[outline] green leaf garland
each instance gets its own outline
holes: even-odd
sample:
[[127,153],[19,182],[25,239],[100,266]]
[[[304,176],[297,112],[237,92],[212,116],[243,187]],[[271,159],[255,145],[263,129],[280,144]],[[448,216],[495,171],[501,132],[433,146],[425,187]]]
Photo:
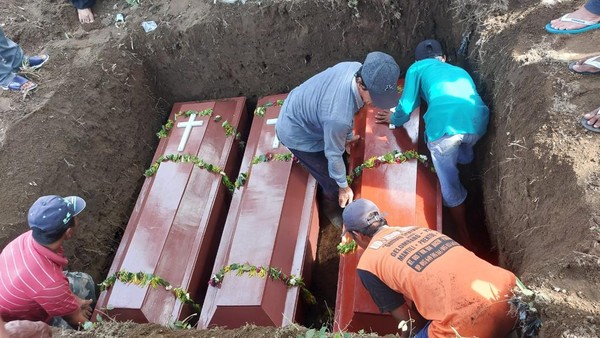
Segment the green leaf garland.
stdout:
[[184,112],[182,111],[175,113],[174,120],[168,119],[166,123],[162,126],[160,131],[156,134],[160,140],[161,139],[167,137],[169,132],[172,128],[178,117],[183,116],[188,117],[194,114],[198,116],[211,116],[213,112],[213,108],[209,108],[201,111],[189,110]]
[[347,177],[348,184],[352,184],[353,181],[361,175],[364,169],[376,168],[383,164],[400,164],[405,162],[409,160],[415,159],[424,165],[428,166],[428,160],[427,156],[420,154],[413,150],[409,150],[401,153],[398,149],[385,154],[369,158],[365,162],[353,169],[351,173]]
[[238,277],[246,274],[250,277],[269,278],[275,281],[278,280],[283,282],[288,287],[299,287],[303,297],[308,304],[316,304],[316,300],[314,296],[306,287],[304,281],[301,277],[292,274],[288,275],[282,272],[283,271],[279,268],[268,266],[255,266],[248,263],[241,264],[237,263],[232,263],[225,266],[216,273],[212,275],[209,281],[209,285],[213,287],[220,287],[226,273],[234,272]]
[[175,288],[167,281],[161,277],[148,273],[141,272],[133,273],[125,270],[121,270],[112,275],[107,277],[104,281],[98,284],[101,291],[105,291],[114,285],[117,280],[125,284],[132,284],[141,287],[151,286],[154,289],[160,286],[164,287],[168,291],[172,291],[176,298],[180,300],[182,303],[191,305],[194,310],[199,313],[200,311],[200,305],[192,300],[189,293],[182,288]]
[[282,106],[284,102],[285,101],[281,99],[274,102],[272,102],[270,101],[260,106],[257,106],[254,112],[254,115],[261,117],[265,117],[264,116],[268,107],[275,106]]

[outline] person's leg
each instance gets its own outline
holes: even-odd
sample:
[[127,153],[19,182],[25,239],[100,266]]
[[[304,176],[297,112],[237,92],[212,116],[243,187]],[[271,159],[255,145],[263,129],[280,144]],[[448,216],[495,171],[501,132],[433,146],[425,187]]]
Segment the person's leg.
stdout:
[[299,161],[317,181],[321,187],[323,194],[322,208],[324,213],[331,222],[334,225],[341,228],[342,224],[342,210],[339,206],[338,200],[339,188],[336,182],[329,176],[328,165],[328,161],[323,152],[305,152],[293,149],[289,149]]
[[[583,20],[592,23],[596,23],[600,22],[600,0],[588,0],[585,5],[581,7],[575,11],[568,14],[567,15],[568,18],[578,20]],[[565,21],[561,21],[561,17],[550,22],[551,27],[555,29],[562,30],[571,30],[583,28],[589,25],[581,23]]]
[[79,298],[87,300],[92,299],[93,301],[92,306],[97,301],[96,297],[95,284],[91,276],[85,273],[81,272],[73,272],[65,271],[64,273],[69,281],[69,286],[72,292]]
[[[75,272],[63,271],[69,282],[69,286],[71,291],[79,298],[88,300],[91,299],[93,300],[92,305],[92,309],[95,305],[96,300],[95,284],[91,276],[85,273],[81,272]],[[56,327],[67,329],[75,329],[67,323],[62,317],[53,317],[50,323],[51,326]]]
[[600,55],[594,55],[596,56],[587,57],[577,61],[571,62],[568,66],[569,70],[575,73],[588,75],[593,74],[600,74]]
[[16,72],[22,64],[24,55],[22,49],[14,42],[6,37],[1,27],[0,30],[0,85],[3,87],[7,87],[12,82],[16,75]]
[[80,23],[90,23],[94,22],[94,16],[91,8],[95,5],[95,0],[71,0],[72,3],[77,10]]
[[458,134],[460,135],[445,136],[427,144],[430,151],[435,170],[439,180],[442,192],[442,198],[444,206],[448,207],[458,232],[461,242],[465,246],[471,246],[470,236],[467,229],[466,216],[464,201],[467,195],[467,191],[460,182],[459,173],[457,166],[460,148],[466,135]]
[[588,129],[595,132],[600,132],[600,107],[584,115],[581,121],[582,124]]

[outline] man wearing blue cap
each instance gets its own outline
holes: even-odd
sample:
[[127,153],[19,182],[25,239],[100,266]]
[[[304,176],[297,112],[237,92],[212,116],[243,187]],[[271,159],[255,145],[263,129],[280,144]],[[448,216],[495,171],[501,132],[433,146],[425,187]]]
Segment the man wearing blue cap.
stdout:
[[397,104],[397,83],[400,73],[399,66],[390,55],[380,52],[370,52],[363,63],[355,62],[342,62],[319,73],[291,91],[283,105],[276,126],[278,138],[296,157],[318,182],[323,191],[323,211],[334,225],[341,227],[341,212],[345,205],[353,200],[353,193],[346,179],[347,170],[343,158],[344,151],[360,138],[353,134],[353,126],[354,116],[366,102],[387,110]]
[[387,110],[376,113],[377,122],[401,125],[409,120],[411,112],[420,105],[422,98],[427,104],[427,110],[423,116],[425,125],[425,137],[441,187],[444,206],[448,207],[456,226],[463,245],[471,246],[471,240],[467,230],[466,217],[464,202],[467,196],[467,191],[460,181],[457,164],[467,164],[473,160],[473,146],[486,132],[489,116],[489,110],[480,97],[470,75],[462,68],[448,64],[440,43],[435,40],[425,40],[417,45],[415,54],[416,60],[407,71],[403,92],[393,114]]
[[90,276],[84,273],[63,271],[68,262],[64,255],[63,242],[70,239],[74,236],[77,226],[76,216],[85,208],[86,204],[82,198],[75,196],[63,197],[51,195],[40,197],[29,209],[28,222],[31,229],[8,244],[0,254],[0,292],[0,317],[7,321],[21,320],[42,321],[55,326],[76,328],[89,319],[92,310],[91,305],[95,298],[95,286]]

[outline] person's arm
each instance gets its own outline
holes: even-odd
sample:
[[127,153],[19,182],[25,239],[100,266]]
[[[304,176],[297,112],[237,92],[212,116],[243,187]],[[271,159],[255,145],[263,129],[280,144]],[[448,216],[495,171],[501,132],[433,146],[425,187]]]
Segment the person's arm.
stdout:
[[417,108],[420,104],[420,75],[419,70],[420,68],[418,64],[413,64],[408,70],[405,79],[404,88],[403,88],[401,97],[398,104],[395,109],[395,112],[391,115],[390,122],[395,125],[399,126],[402,125],[408,121],[413,110]]
[[351,131],[351,127],[343,123],[336,121],[324,121],[324,154],[328,161],[328,172],[330,177],[336,181],[340,189],[339,194],[339,201],[340,207],[345,207],[346,204],[352,201],[353,195],[351,188],[348,185],[346,174],[346,167],[342,157],[346,147],[347,137]]
[[92,312],[91,306],[92,300],[85,300],[77,297],[77,301],[79,306],[78,309],[70,314],[61,316],[67,323],[74,328],[77,328],[84,323],[89,320]]

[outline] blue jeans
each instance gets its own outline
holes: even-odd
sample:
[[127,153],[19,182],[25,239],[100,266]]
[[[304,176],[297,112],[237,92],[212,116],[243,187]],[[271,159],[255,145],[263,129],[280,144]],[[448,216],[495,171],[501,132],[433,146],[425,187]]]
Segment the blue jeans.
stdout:
[[299,161],[311,174],[323,189],[323,195],[326,200],[333,201],[337,204],[338,203],[339,187],[336,181],[329,176],[328,165],[328,161],[323,151],[317,152],[306,152],[293,149],[289,149],[292,153]]
[[24,56],[22,49],[14,42],[5,36],[1,27],[0,29],[0,86],[8,86],[12,81],[16,75],[16,71],[21,67]]
[[428,321],[426,325],[418,332],[414,338],[428,338],[428,329],[431,323],[431,321]]
[[584,6],[587,10],[594,14],[599,15],[600,15],[600,0],[588,0]]
[[479,135],[471,134],[458,134],[456,135],[447,135],[434,141],[426,143],[431,153],[432,161],[441,185],[443,204],[447,207],[455,207],[463,203],[468,193],[460,181],[457,163],[462,164],[470,163],[473,159],[473,147],[480,137]]

